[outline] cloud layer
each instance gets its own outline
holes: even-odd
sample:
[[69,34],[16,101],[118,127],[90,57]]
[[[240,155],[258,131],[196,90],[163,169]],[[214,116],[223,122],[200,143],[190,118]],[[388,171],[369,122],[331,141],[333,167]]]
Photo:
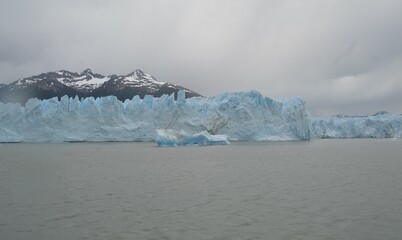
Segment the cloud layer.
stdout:
[[281,1],[251,0],[171,0],[167,1],[145,0],[101,1],[97,0],[35,1],[15,0],[0,4],[0,83],[8,83],[19,78],[43,72],[62,69],[81,71],[88,67],[102,74],[124,74],[139,68],[153,75],[158,79],[182,85],[209,96],[223,92],[257,90],[270,97],[300,96],[306,100],[308,109],[313,115],[350,114],[367,114],[382,110],[402,113],[402,28],[402,2],[397,0],[363,1],[331,0],[327,1],[311,0],[302,1],[290,0]]

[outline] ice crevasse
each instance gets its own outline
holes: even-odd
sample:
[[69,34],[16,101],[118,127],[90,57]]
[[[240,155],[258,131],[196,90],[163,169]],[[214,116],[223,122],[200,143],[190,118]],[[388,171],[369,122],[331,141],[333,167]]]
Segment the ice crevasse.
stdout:
[[255,91],[235,93],[227,93],[212,97],[196,97],[185,99],[185,92],[179,91],[176,101],[173,95],[165,95],[159,98],[148,96],[141,99],[137,96],[132,99],[122,102],[113,96],[98,98],[91,97],[83,99],[62,97],[60,101],[56,98],[46,100],[30,99],[25,106],[11,103],[0,103],[0,142],[54,142],[77,141],[155,141],[157,136],[157,129],[171,129],[192,134],[206,132],[212,135],[224,134],[231,140],[299,140],[310,139],[311,119],[305,108],[305,103],[301,98],[274,99],[268,98]]

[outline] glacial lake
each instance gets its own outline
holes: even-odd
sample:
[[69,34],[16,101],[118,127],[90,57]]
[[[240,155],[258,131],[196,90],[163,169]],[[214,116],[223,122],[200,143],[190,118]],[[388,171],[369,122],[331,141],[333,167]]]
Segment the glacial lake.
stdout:
[[14,240],[77,239],[180,239],[184,240],[213,239],[243,240],[250,239],[338,239],[385,240],[402,238],[402,140],[382,139],[356,139],[352,140],[318,140],[294,142],[235,142],[228,146],[161,148],[154,143],[73,143],[51,144],[0,144],[0,239]]

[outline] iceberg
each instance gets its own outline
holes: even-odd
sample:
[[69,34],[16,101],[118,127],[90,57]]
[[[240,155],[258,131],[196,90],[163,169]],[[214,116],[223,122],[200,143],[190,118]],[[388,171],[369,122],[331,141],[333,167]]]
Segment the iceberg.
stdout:
[[201,132],[193,134],[189,134],[183,131],[178,131],[171,129],[157,129],[156,139],[156,143],[160,146],[202,146],[221,145],[225,145],[229,144],[228,137],[225,135],[212,135],[206,131]]
[[402,116],[395,114],[382,112],[368,116],[335,116],[328,118],[312,118],[311,135],[312,138],[402,138]]
[[[195,97],[186,99],[184,91],[180,91],[175,99],[174,95],[164,95],[159,98],[146,96],[142,99],[138,96],[123,102],[112,96],[97,98],[90,97],[84,99],[63,97],[59,100],[55,98],[45,100],[31,99],[23,106],[13,103],[0,103],[0,142],[61,142],[84,141],[155,141],[158,134],[156,129],[171,129],[192,134],[206,132],[212,135],[226,135],[229,140],[306,140],[310,139],[311,118],[305,109],[305,103],[301,98],[275,99],[268,98],[255,91],[235,93],[227,93],[212,97]],[[208,139],[209,136],[202,135]]]

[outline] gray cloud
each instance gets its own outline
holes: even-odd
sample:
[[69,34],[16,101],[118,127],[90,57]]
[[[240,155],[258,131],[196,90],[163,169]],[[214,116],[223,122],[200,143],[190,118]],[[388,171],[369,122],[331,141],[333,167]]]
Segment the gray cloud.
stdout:
[[245,91],[255,89],[270,97],[301,96],[307,101],[308,110],[314,115],[349,114],[367,114],[382,110],[402,113],[402,78],[402,15],[398,12],[402,7],[402,2],[395,0],[374,1],[318,0],[297,1],[293,0],[278,1],[252,0],[180,0],[158,1],[154,0],[86,1],[29,1],[15,0],[0,4],[0,82],[7,83],[19,78],[47,71],[62,69],[80,71],[87,67],[104,74],[118,73],[123,75],[139,67],[159,79],[188,87],[208,96],[230,91]]

